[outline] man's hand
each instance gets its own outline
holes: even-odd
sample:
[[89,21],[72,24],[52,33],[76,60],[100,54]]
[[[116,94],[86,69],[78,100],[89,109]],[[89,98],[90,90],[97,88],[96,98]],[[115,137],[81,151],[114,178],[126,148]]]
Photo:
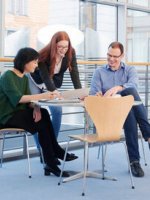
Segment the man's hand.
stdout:
[[96,96],[98,96],[102,97],[103,96],[102,92],[98,92],[97,91]]
[[112,88],[107,91],[104,95],[106,97],[108,97],[116,95],[118,92],[123,90],[123,87],[121,86],[116,86]]
[[41,114],[40,107],[36,106],[35,105],[33,112],[33,118],[35,122],[39,122],[40,121],[42,117]]

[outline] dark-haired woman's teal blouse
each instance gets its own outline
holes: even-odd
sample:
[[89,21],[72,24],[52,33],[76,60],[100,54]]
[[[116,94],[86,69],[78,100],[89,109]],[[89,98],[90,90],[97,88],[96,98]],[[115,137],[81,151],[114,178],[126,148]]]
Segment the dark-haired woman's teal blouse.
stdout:
[[24,104],[19,103],[20,100],[23,95],[27,95],[31,93],[30,92],[28,84],[28,79],[25,75],[21,78],[16,75],[13,71],[9,70],[5,72],[0,76],[0,123],[1,125],[5,125],[5,124],[13,115],[16,112],[23,109],[26,109],[28,104]]

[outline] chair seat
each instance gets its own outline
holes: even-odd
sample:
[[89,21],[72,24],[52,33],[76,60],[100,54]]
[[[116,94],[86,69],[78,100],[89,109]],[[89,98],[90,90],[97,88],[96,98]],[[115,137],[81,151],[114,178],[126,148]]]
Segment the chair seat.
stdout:
[[99,138],[97,134],[83,134],[79,135],[69,135],[69,137],[75,139],[90,143],[103,142],[107,142],[105,143],[113,141],[115,142],[120,140],[120,137],[115,138],[113,134],[112,137],[105,138],[107,137],[103,138],[104,137]]
[[0,162],[0,167],[2,167],[3,159],[4,146],[6,135],[9,135],[14,133],[19,134],[23,134],[25,137],[25,142],[27,155],[28,165],[28,170],[29,178],[31,178],[31,168],[30,164],[29,151],[28,136],[29,135],[31,134],[29,133],[25,130],[20,128],[3,128],[1,129],[0,130],[0,135],[2,135],[3,136],[2,141],[1,149]]
[[4,128],[0,129],[0,134],[3,133],[1,134],[6,133],[9,134],[7,133],[18,132],[25,132],[25,130],[24,129],[16,128]]

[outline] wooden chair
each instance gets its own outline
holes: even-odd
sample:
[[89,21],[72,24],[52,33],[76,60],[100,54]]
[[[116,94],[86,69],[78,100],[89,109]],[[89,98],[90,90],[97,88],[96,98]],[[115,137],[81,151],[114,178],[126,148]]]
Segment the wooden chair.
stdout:
[[1,140],[2,139],[1,151],[0,160],[1,158],[0,167],[2,167],[3,161],[4,146],[5,142],[5,137],[8,135],[15,133],[25,136],[25,141],[26,149],[28,164],[28,175],[30,179],[31,177],[31,168],[29,154],[29,150],[28,137],[29,133],[23,129],[15,128],[2,128],[4,129],[0,129],[0,136],[2,136]]
[[[132,95],[118,98],[110,98],[94,96],[89,96],[85,98],[84,103],[86,111],[92,120],[95,125],[97,132],[96,134],[91,134],[73,135],[69,135],[69,139],[68,144],[66,148],[64,160],[62,167],[60,178],[58,185],[62,182],[62,173],[64,169],[65,162],[65,158],[68,150],[69,143],[71,138],[79,140],[84,142],[84,169],[81,173],[68,178],[63,179],[63,182],[67,182],[67,181],[77,179],[75,178],[83,177],[83,189],[82,196],[86,195],[85,194],[85,190],[86,178],[87,176],[91,176],[97,178],[113,180],[117,180],[115,179],[110,177],[106,177],[105,175],[104,166],[104,151],[103,146],[104,148],[106,144],[111,144],[119,141],[123,143],[126,151],[129,170],[129,172],[132,188],[134,188],[134,185],[130,166],[128,153],[125,141],[121,141],[121,134],[123,126],[124,123],[129,112],[132,107],[134,100]],[[100,173],[92,172],[88,171],[88,150],[89,144],[93,144],[91,143],[100,143],[102,146],[102,171],[101,175]]]
[[[147,166],[147,161],[146,157],[144,144],[143,139],[143,137],[141,131],[139,131],[138,134],[138,138],[140,139],[141,143],[141,148],[143,156],[144,165]],[[99,160],[100,155],[101,145],[100,143],[98,150],[97,160],[98,158]],[[125,141],[125,137],[124,133],[122,133],[121,138],[121,140]],[[104,159],[106,157],[107,145],[105,148],[105,154]]]

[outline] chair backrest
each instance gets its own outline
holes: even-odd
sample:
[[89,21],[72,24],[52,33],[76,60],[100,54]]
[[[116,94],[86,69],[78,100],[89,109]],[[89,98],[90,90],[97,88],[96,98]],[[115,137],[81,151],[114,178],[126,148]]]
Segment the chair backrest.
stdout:
[[129,96],[115,98],[111,97],[107,97],[91,96],[86,97],[84,101],[85,108],[87,112],[91,118],[97,130],[98,141],[115,141],[120,139],[123,126],[128,114],[132,107],[134,102],[134,100],[133,96],[129,95]]

